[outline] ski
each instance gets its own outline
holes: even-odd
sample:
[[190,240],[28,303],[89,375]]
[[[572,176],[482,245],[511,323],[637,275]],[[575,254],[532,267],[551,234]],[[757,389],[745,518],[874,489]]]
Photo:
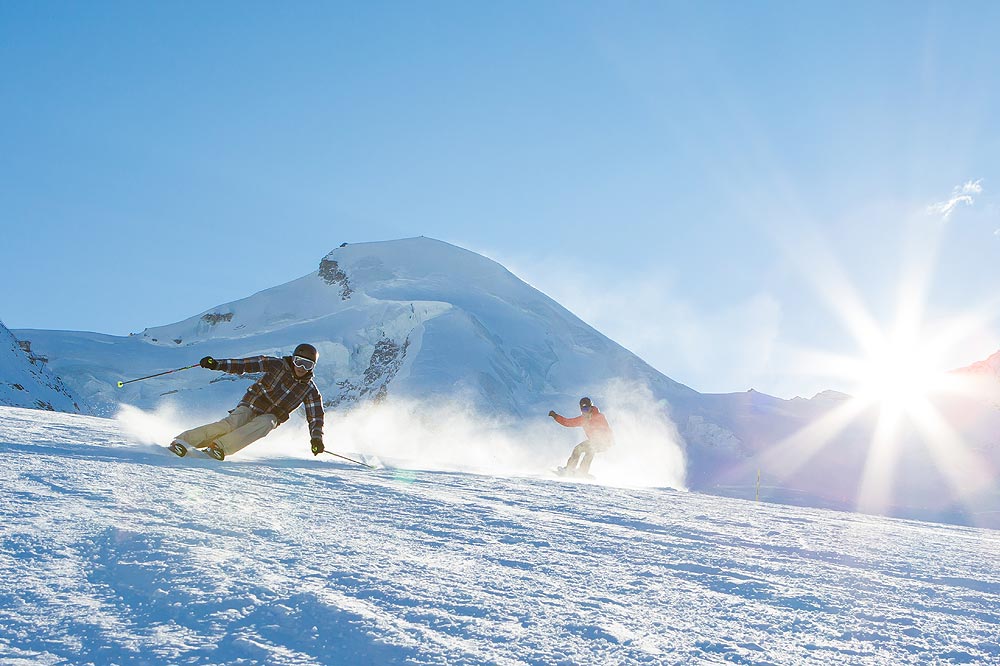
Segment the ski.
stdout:
[[219,449],[220,454],[223,457],[214,454],[214,452],[207,448],[189,448],[177,441],[172,441],[166,448],[177,456],[182,457],[186,456],[190,453],[191,449],[201,456],[220,461],[224,459],[224,455],[221,454],[221,449]]

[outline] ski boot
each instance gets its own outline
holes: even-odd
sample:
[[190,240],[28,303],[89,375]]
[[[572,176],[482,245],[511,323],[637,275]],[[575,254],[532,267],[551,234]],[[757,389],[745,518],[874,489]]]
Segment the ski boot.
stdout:
[[212,442],[205,448],[205,452],[213,458],[219,461],[223,461],[225,457],[225,454],[222,448],[216,443]]
[[168,449],[175,454],[180,457],[184,457],[187,453],[187,449],[185,445],[178,440],[174,440],[168,445]]

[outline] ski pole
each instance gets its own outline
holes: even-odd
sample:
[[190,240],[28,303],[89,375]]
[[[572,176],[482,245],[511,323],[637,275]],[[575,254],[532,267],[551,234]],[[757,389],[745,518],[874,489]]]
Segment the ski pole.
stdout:
[[370,469],[376,469],[375,467],[366,463],[338,454],[328,451],[324,451],[324,452],[337,457],[351,462],[360,465],[364,466]]
[[168,374],[192,368],[199,367],[201,363],[183,367],[147,376],[125,381],[117,381],[117,387],[121,388],[126,384],[132,383]]

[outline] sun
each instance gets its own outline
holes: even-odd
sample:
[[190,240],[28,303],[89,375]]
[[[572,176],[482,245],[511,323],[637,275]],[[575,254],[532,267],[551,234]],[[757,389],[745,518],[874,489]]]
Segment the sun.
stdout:
[[947,374],[940,368],[944,358],[933,346],[918,339],[916,331],[907,331],[881,340],[871,346],[871,351],[854,366],[858,369],[853,379],[856,385],[854,393],[857,399],[869,404],[881,405],[883,409],[905,412],[924,408],[928,399],[948,389]]

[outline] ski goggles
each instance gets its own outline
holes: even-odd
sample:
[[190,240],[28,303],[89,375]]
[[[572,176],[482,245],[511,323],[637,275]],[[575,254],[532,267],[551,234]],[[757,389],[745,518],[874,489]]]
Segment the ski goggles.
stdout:
[[311,371],[315,366],[315,361],[298,356],[293,356],[292,361],[294,366],[307,371]]
[[591,410],[591,406],[589,405],[581,405],[580,408],[582,412],[588,412]]

